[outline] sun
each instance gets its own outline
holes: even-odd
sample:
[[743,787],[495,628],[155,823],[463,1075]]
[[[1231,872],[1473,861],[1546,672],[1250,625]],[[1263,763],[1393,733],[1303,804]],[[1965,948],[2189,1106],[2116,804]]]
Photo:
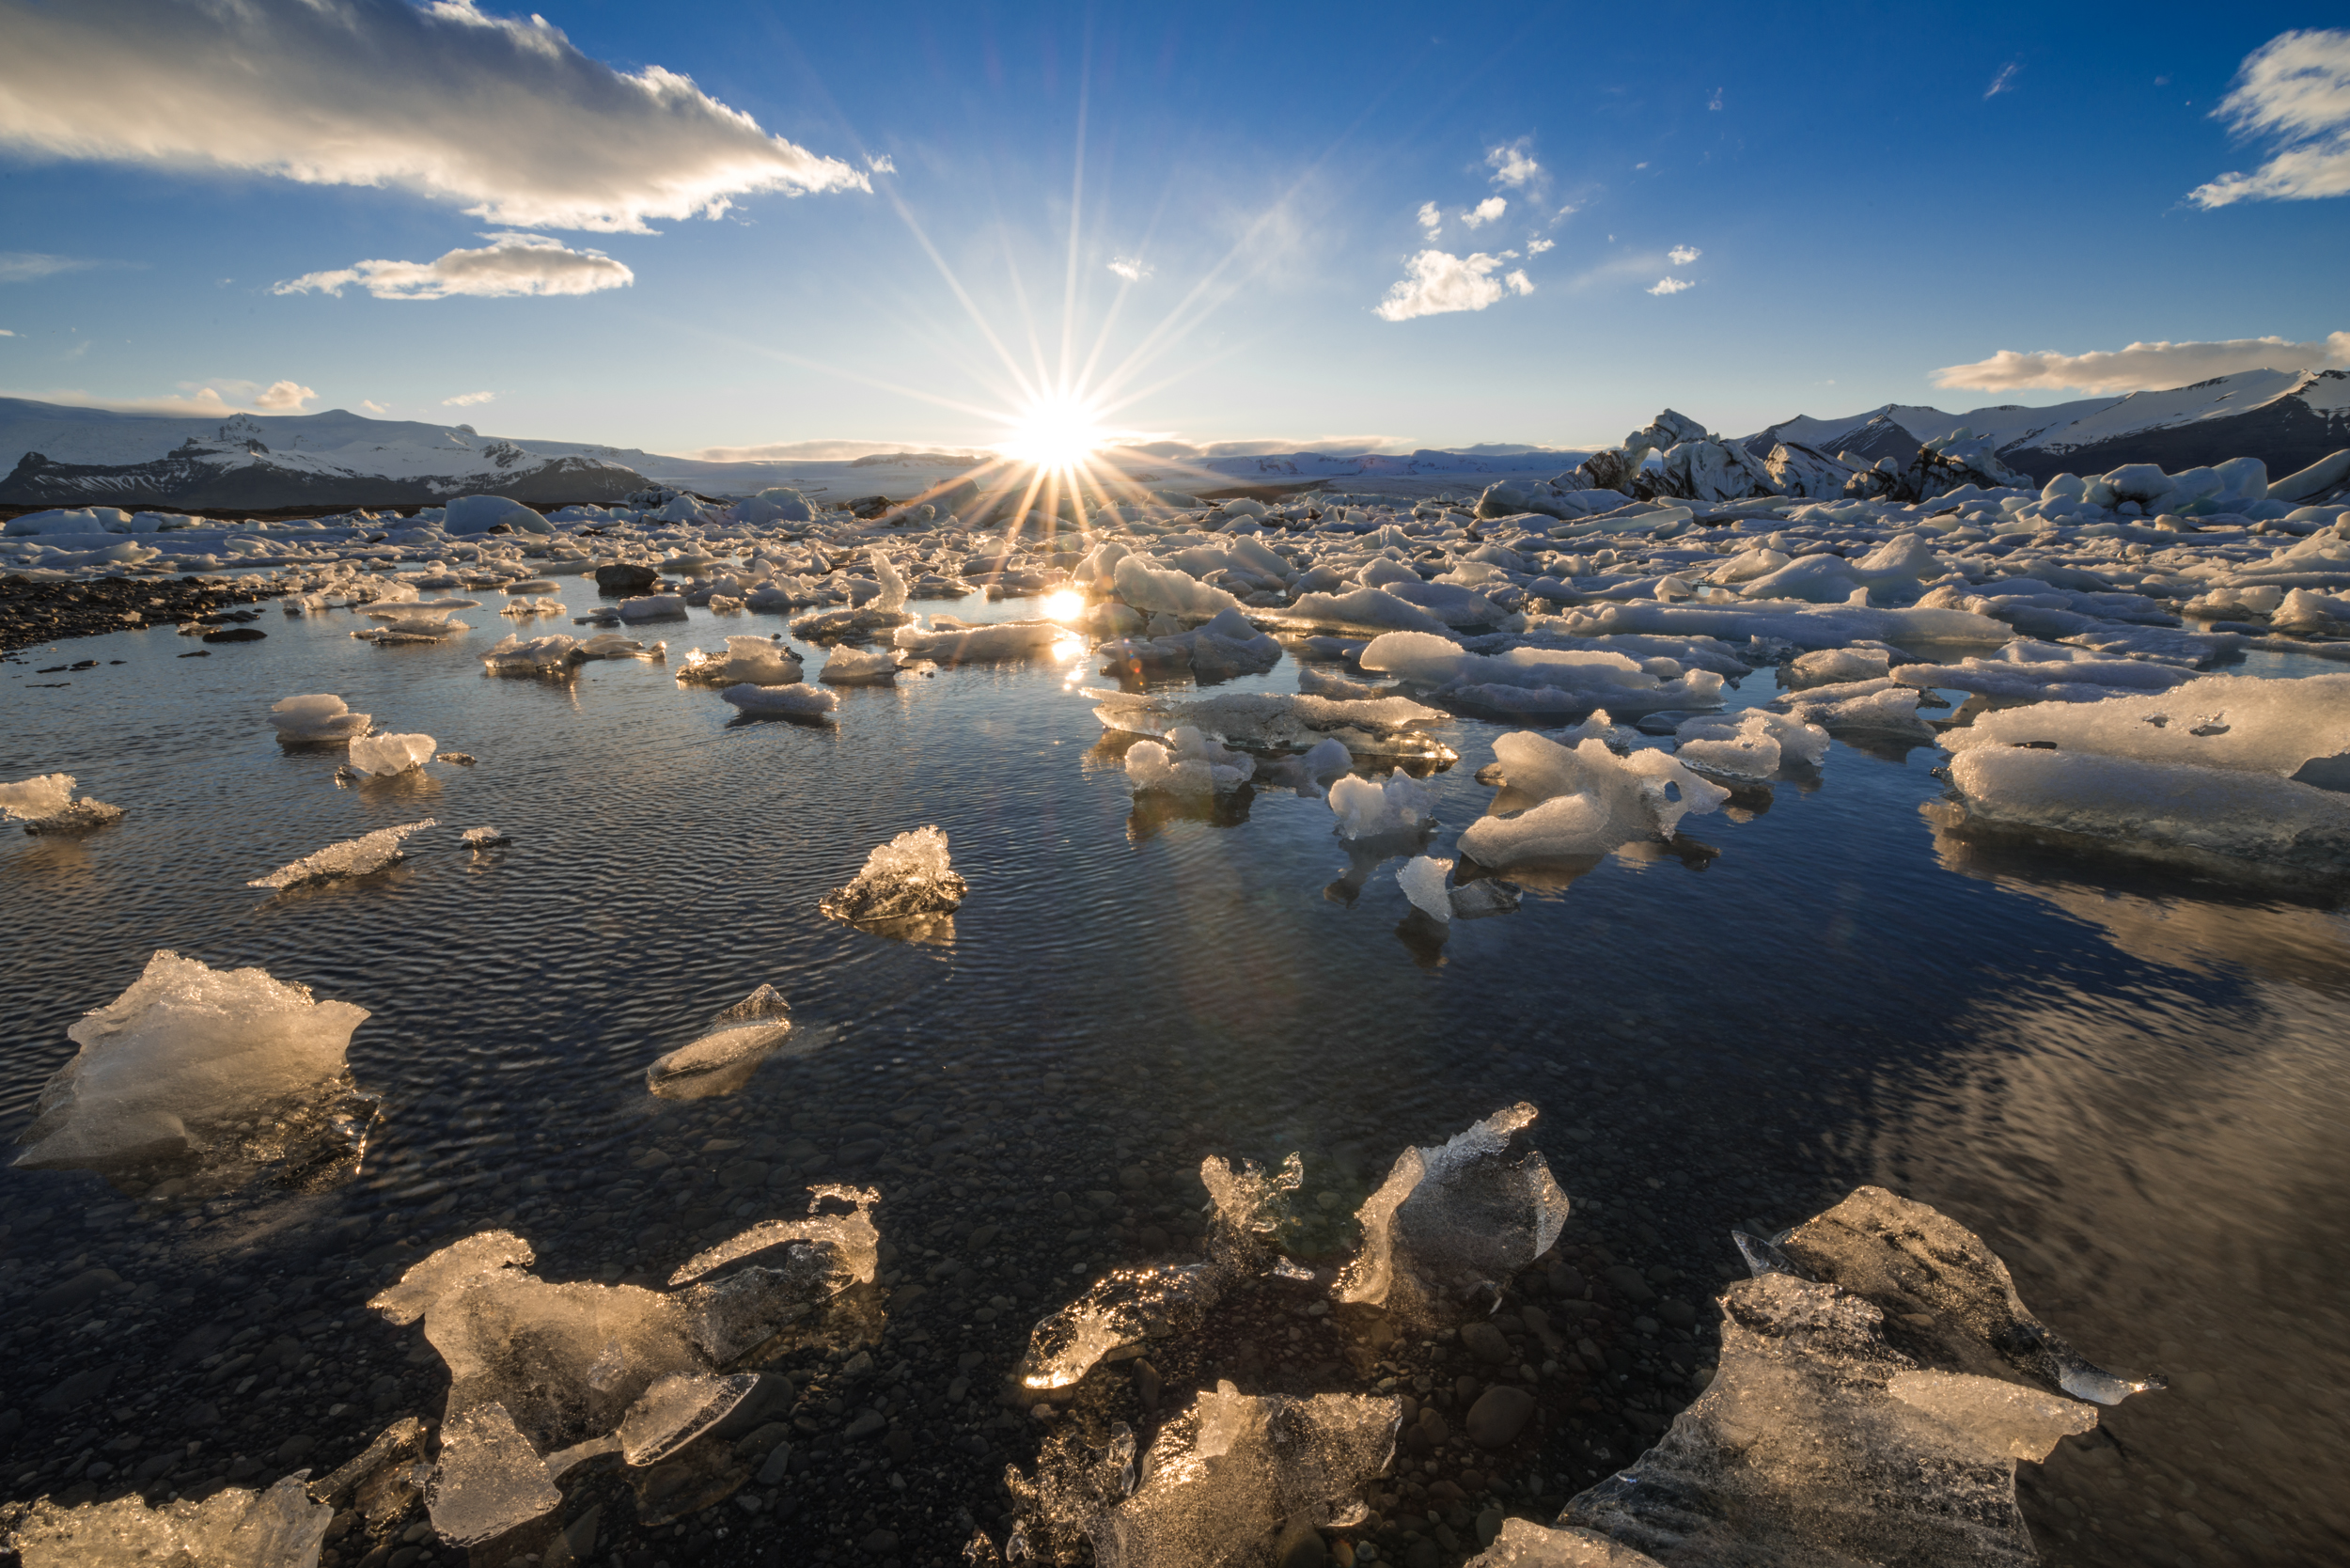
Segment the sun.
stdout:
[[1094,409],[1080,400],[1065,398],[1039,399],[1010,421],[1010,433],[998,447],[1006,456],[1044,470],[1066,471],[1081,465],[1099,447],[1106,435]]

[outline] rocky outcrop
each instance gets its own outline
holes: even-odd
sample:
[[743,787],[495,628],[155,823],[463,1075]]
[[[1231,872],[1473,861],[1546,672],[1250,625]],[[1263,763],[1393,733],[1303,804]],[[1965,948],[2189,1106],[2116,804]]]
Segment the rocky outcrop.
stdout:
[[1919,446],[1892,491],[1897,498],[1913,503],[1928,500],[1971,484],[1982,489],[2032,486],[2032,481],[2001,463],[1993,440],[1962,428],[1950,435]]

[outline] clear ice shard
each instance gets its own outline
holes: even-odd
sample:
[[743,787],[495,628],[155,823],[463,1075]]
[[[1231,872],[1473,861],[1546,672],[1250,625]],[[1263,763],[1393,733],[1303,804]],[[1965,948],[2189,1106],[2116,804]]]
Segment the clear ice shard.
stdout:
[[1327,795],[1332,811],[1338,816],[1340,836],[1349,839],[1372,839],[1396,835],[1416,835],[1434,822],[1434,797],[1426,787],[1399,770],[1382,783],[1350,774],[1334,780]]
[[829,917],[852,923],[951,913],[958,908],[968,891],[964,880],[951,870],[947,835],[938,826],[929,825],[903,833],[872,850],[857,876],[849,885],[833,890],[820,902],[820,910]]
[[1167,732],[1166,745],[1152,741],[1136,741],[1129,748],[1122,762],[1130,782],[1137,792],[1149,791],[1178,794],[1211,794],[1233,791],[1249,782],[1254,773],[1254,760],[1243,753],[1227,749],[1194,728],[1181,725]]
[[1521,1136],[1539,1114],[1532,1105],[1520,1102],[1478,1122],[1438,1148],[1408,1148],[1357,1213],[1364,1238],[1356,1260],[1341,1274],[1337,1288],[1339,1300],[1428,1315],[1442,1303],[1470,1300],[1547,1251],[1565,1224],[1570,1206],[1543,1156]]
[[282,744],[292,745],[343,742],[367,732],[371,721],[369,714],[351,712],[342,697],[330,694],[308,694],[286,698],[273,705],[268,718]]
[[1627,1469],[1570,1500],[1559,1520],[1561,1532],[1593,1532],[1665,1565],[1906,1563],[1927,1568],[2025,1568],[2038,1560],[2015,1497],[2015,1463],[2044,1459],[2060,1438],[2096,1427],[2097,1406],[2163,1384],[2116,1375],[2088,1362],[2024,1309],[2003,1262],[1973,1233],[1929,1206],[1865,1186],[1834,1208],[1772,1241],[1734,1234],[1755,1275],[1724,1292],[1721,1371],[1655,1446]]
[[1016,1377],[1023,1387],[1042,1390],[1073,1386],[1104,1358],[1139,1342],[1154,1329],[1190,1328],[1232,1286],[1247,1278],[1294,1269],[1277,1251],[1272,1242],[1303,1179],[1302,1156],[1294,1152],[1274,1172],[1246,1162],[1237,1172],[1217,1155],[1204,1159],[1199,1175],[1213,1200],[1207,1260],[1196,1263],[1124,1266],[1110,1270],[1073,1303],[1037,1323]]
[[675,673],[678,680],[705,683],[776,686],[799,682],[805,667],[791,650],[760,635],[728,635],[725,654],[693,652]]
[[1056,1538],[1088,1536],[1099,1568],[1209,1568],[1267,1561],[1284,1531],[1353,1525],[1367,1516],[1359,1487],[1385,1467],[1393,1452],[1402,1404],[1394,1398],[1325,1393],[1308,1398],[1245,1394],[1224,1380],[1164,1426],[1136,1464],[1134,1435],[1120,1424],[1104,1448],[1088,1450],[1079,1439],[1056,1438],[1041,1459],[1030,1518],[1014,1537],[1012,1557],[1019,1561],[1029,1529]]
[[314,1001],[307,987],[277,980],[258,967],[219,971],[168,950],[158,950],[140,976],[118,998],[79,1019],[66,1032],[81,1049],[43,1085],[34,1123],[19,1138],[30,1146],[14,1163],[29,1167],[87,1167],[182,1154],[204,1148],[221,1124],[252,1121],[347,1087],[345,1055],[352,1033],[370,1013],[347,1002]]
[[836,646],[829,651],[818,679],[828,684],[887,685],[895,683],[898,666],[894,653],[885,650],[863,651]]
[[1505,1518],[1497,1537],[1483,1552],[1469,1560],[1465,1568],[1656,1568],[1656,1560],[1637,1549],[1578,1527],[1547,1527],[1521,1517]]
[[338,842],[288,864],[263,877],[251,880],[246,886],[280,889],[310,883],[362,876],[377,871],[404,858],[403,839],[437,824],[432,818],[415,823],[379,829],[353,839]]
[[283,1478],[260,1493],[231,1486],[200,1502],[181,1499],[150,1509],[138,1496],[61,1509],[45,1499],[36,1503],[9,1540],[25,1568],[315,1568],[335,1509],[311,1499],[303,1471]]
[[756,1066],[789,1036],[791,1028],[788,1002],[771,984],[762,984],[747,997],[716,1014],[703,1033],[689,1043],[659,1058],[646,1071],[647,1087],[655,1094],[677,1099],[705,1098],[732,1092],[745,1084]]
[[[470,1236],[422,1260],[368,1303],[396,1325],[423,1321],[425,1336],[450,1371],[441,1463],[428,1498],[435,1529],[458,1545],[474,1545],[542,1515],[561,1500],[556,1479],[586,1457],[617,1450],[630,1466],[650,1466],[673,1454],[724,1419],[759,1384],[757,1375],[727,1368],[753,1351],[773,1354],[811,1342],[862,1342],[879,1333],[881,1311],[873,1278],[880,1243],[869,1214],[879,1195],[870,1189],[818,1188],[808,1220],[761,1224],[681,1268],[675,1283],[785,1247],[780,1269],[754,1264],[669,1294],[634,1286],[545,1282],[525,1270],[534,1258],[528,1243],[506,1231]],[[850,1204],[849,1215],[814,1213],[828,1200]]]
[[1449,924],[1452,915],[1452,904],[1446,882],[1454,863],[1450,860],[1419,855],[1412,858],[1395,873],[1395,880],[1415,908],[1440,923]]
[[400,734],[384,733],[354,737],[349,746],[350,766],[359,773],[380,776],[395,776],[431,760],[436,748],[434,739],[426,733]]

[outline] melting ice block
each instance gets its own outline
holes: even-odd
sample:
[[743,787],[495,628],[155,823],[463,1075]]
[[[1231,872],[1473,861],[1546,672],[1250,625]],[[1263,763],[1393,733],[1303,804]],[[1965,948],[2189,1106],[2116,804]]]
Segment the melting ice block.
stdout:
[[1684,720],[1675,729],[1678,760],[1687,765],[1740,779],[1766,780],[1776,776],[1784,761],[1816,766],[1824,758],[1830,741],[1826,730],[1797,718],[1750,708],[1735,715],[1706,715]]
[[782,685],[763,685],[745,683],[728,686],[719,694],[722,700],[750,715],[819,718],[838,708],[838,695],[821,687],[796,683]]
[[1394,835],[1417,835],[1434,823],[1434,797],[1426,787],[1399,770],[1382,783],[1351,775],[1335,779],[1327,795],[1332,811],[1338,816],[1340,837],[1349,839],[1371,839]]
[[26,833],[36,835],[78,834],[112,824],[124,815],[123,808],[91,799],[73,800],[74,776],[62,774],[55,774],[0,785],[0,819],[21,821]]
[[894,685],[898,668],[895,655],[886,650],[866,651],[837,647],[830,650],[818,679],[829,684],[871,685]]
[[1179,726],[1168,732],[1164,745],[1152,741],[1137,741],[1129,747],[1124,759],[1124,770],[1136,792],[1153,791],[1180,794],[1219,793],[1235,790],[1251,780],[1255,763],[1245,754],[1225,748],[1192,727]]
[[1272,1560],[1276,1541],[1287,1531],[1353,1525],[1367,1517],[1359,1488],[1389,1462],[1402,1416],[1401,1400],[1329,1393],[1308,1398],[1244,1394],[1228,1379],[1165,1425],[1136,1466],[1134,1435],[1120,1422],[1104,1449],[1088,1450],[1077,1436],[1058,1437],[1041,1459],[1031,1514],[1014,1536],[1014,1561],[1039,1550],[1029,1532],[1054,1540],[1081,1533],[1091,1540],[1094,1560],[1104,1568],[1177,1568]]
[[1230,744],[1261,750],[1306,749],[1335,737],[1354,755],[1418,757],[1449,763],[1455,754],[1420,731],[1422,727],[1448,719],[1442,711],[1399,697],[1348,702],[1312,696],[1260,692],[1230,692],[1188,699],[1089,688],[1082,694],[1096,703],[1095,715],[1105,729],[1162,738],[1177,727],[1189,726]]
[[876,1188],[827,1184],[812,1188],[807,1218],[764,1221],[689,1260],[670,1277],[692,1339],[713,1362],[728,1364],[760,1347],[776,1355],[814,1342],[858,1343],[879,1332],[880,1301],[874,1291],[880,1236],[870,1214],[881,1196]]
[[567,635],[555,634],[525,640],[515,635],[509,635],[480,657],[490,673],[510,673],[560,676],[574,673],[578,660],[574,653],[581,646],[579,640]]
[[1507,709],[1584,713],[1599,706],[1620,714],[1706,708],[1719,704],[1723,677],[1707,669],[1686,670],[1668,657],[1637,659],[1624,652],[1596,649],[1514,648],[1498,654],[1471,653],[1448,638],[1423,632],[1391,632],[1373,639],[1358,657],[1363,669],[1396,675],[1434,693],[1436,698]]
[[951,869],[947,835],[934,824],[905,832],[871,851],[862,870],[851,883],[829,893],[819,904],[823,915],[851,923],[951,913],[958,908],[968,891],[966,882]]
[[1356,1215],[1364,1234],[1361,1251],[1338,1280],[1338,1299],[1425,1314],[1442,1302],[1465,1300],[1539,1257],[1555,1242],[1568,1216],[1569,1203],[1542,1155],[1521,1136],[1539,1115],[1533,1105],[1522,1103],[1490,1116],[1437,1148],[1408,1148]]
[[383,733],[354,737],[349,745],[350,766],[358,772],[378,776],[391,776],[432,760],[436,745],[432,736],[421,733],[400,734]]
[[715,1015],[705,1032],[689,1043],[661,1057],[646,1070],[647,1086],[653,1093],[669,1098],[702,1098],[731,1092],[748,1081],[751,1070],[789,1036],[791,1027],[787,1001],[771,984],[762,984],[747,997]]
[[2024,1567],[2038,1560],[2014,1497],[2015,1462],[2045,1458],[2060,1438],[2095,1427],[2097,1408],[2067,1394],[2111,1403],[2160,1382],[2120,1377],[2088,1363],[2022,1307],[2004,1266],[1977,1236],[1931,1208],[1865,1186],[1833,1209],[1771,1243],[1736,1236],[1757,1275],[1724,1293],[1721,1370],[1701,1396],[1637,1463],[1569,1501],[1559,1521],[1562,1529],[1596,1532],[1665,1564],[1873,1562]]
[[347,1002],[314,1002],[308,988],[277,980],[259,968],[217,971],[167,950],[159,950],[137,980],[113,1002],[86,1015],[67,1030],[80,1049],[42,1088],[37,1119],[19,1140],[31,1145],[14,1163],[27,1167],[93,1166],[185,1152],[204,1145],[208,1129],[316,1094],[343,1077],[350,1035],[370,1013]]
[[704,654],[697,651],[675,671],[678,680],[707,683],[778,686],[799,682],[805,670],[802,663],[790,649],[758,635],[728,635],[725,654]]
[[10,1539],[25,1568],[315,1568],[335,1508],[312,1499],[300,1471],[258,1493],[244,1488],[227,1487],[200,1501],[180,1499],[151,1509],[136,1495],[64,1509],[45,1499],[36,1502]]
[[1671,837],[1684,814],[1713,811],[1730,797],[1728,791],[1698,776],[1680,761],[1653,749],[1637,749],[1620,759],[1600,737],[1586,736],[1571,748],[1529,730],[1497,736],[1493,746],[1512,792],[1535,797],[1536,804],[1512,816],[1488,816],[1469,825],[1458,840],[1461,852],[1489,869],[1554,864],[1600,855],[1634,839]]
[[433,818],[417,822],[376,830],[353,839],[338,842],[288,864],[263,877],[251,880],[246,886],[280,889],[304,884],[368,875],[403,859],[403,840],[411,835],[437,824]]
[[1449,923],[1453,906],[1445,883],[1454,862],[1421,855],[1414,857],[1396,872],[1395,879],[1413,906],[1440,923]]
[[1051,620],[1025,620],[979,624],[963,621],[949,615],[933,616],[929,630],[903,625],[894,633],[894,648],[911,657],[927,658],[945,665],[1017,659],[1046,651],[1067,635],[1067,629]]
[[268,718],[282,744],[292,745],[342,742],[366,733],[371,721],[369,714],[351,712],[342,697],[330,694],[310,694],[286,698],[273,705]]

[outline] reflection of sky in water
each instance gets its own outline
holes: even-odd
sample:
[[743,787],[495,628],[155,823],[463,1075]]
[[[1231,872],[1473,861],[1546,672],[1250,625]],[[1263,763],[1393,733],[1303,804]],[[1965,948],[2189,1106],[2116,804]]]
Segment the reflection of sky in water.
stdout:
[[[631,1165],[648,1146],[890,1147],[889,1107],[957,1106],[991,1129],[967,1202],[1013,1202],[1040,1161],[1088,1185],[1129,1160],[1306,1156],[1308,1185],[1355,1204],[1405,1142],[1431,1143],[1522,1097],[1543,1107],[1537,1133],[1568,1192],[1633,1211],[1669,1254],[1735,1268],[1727,1230],[1752,1217],[1785,1226],[1872,1180],[1943,1208],[2001,1249],[2031,1308],[2098,1361],[2172,1373],[2175,1390],[2107,1414],[2126,1466],[2062,1450],[2028,1488],[2028,1513],[2054,1561],[2169,1561],[2199,1540],[2181,1509],[2284,1560],[2318,1555],[2346,1453],[2316,1390],[2340,1387],[2344,1031],[2337,1008],[2350,935],[2333,911],[2187,880],[1951,841],[1922,814],[1938,753],[1832,750],[1820,778],[1684,824],[1696,845],[1633,847],[1529,886],[1524,908],[1431,935],[1411,924],[1390,861],[1351,868],[1324,805],[1273,789],[1219,808],[1136,804],[1067,666],[1047,661],[913,675],[895,689],[845,688],[832,725],[730,724],[733,710],[644,662],[588,665],[572,686],[479,675],[477,655],[508,628],[487,604],[449,645],[376,649],[350,639],[351,615],[261,620],[270,639],[190,661],[167,631],[92,640],[80,655],[127,658],[49,691],[0,680],[0,777],[62,769],[132,815],[105,836],[0,847],[0,911],[12,940],[0,980],[0,1117],[20,1125],[78,1014],[118,995],[157,947],[270,972],[371,1010],[350,1052],[354,1078],[385,1104],[359,1180],[326,1194],[254,1193],[193,1224],[124,1218],[92,1177],[3,1172],[9,1258],[97,1257],[198,1282],[298,1266],[348,1228],[379,1244],[516,1219],[549,1266],[590,1275],[650,1261],[649,1230],[676,1220]],[[822,920],[815,904],[885,839],[929,821],[944,826],[972,893],[948,928],[892,940]],[[281,752],[262,717],[276,698],[320,690],[480,763],[337,791],[333,752]],[[647,1093],[644,1070],[764,981],[790,998],[793,1035],[736,1093],[674,1101]],[[271,900],[243,884],[323,844],[429,813],[441,821],[392,877]],[[1440,856],[1492,796],[1473,780],[1496,728],[1465,721],[1444,732],[1463,761],[1434,777]],[[682,648],[779,622],[699,613],[649,632]],[[878,1220],[907,1238],[963,1200],[936,1188]],[[793,1199],[797,1186],[731,1196],[713,1222]],[[513,846],[477,859],[455,834],[491,822]],[[1032,613],[977,602],[942,607],[976,619]],[[1292,663],[1235,688],[1292,689]],[[1765,673],[1732,700],[1771,696]]]

